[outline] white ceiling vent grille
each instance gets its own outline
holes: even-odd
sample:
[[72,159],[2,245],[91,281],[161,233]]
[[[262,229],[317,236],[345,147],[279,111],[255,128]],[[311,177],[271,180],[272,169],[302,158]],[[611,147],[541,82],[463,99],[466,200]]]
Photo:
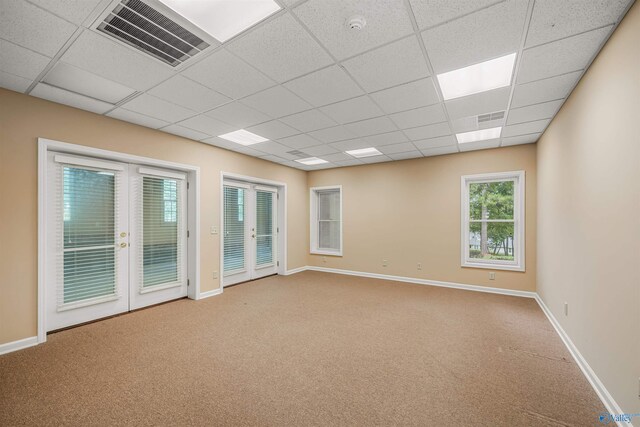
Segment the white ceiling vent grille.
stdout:
[[505,111],[499,111],[497,112],[496,112],[484,114],[477,116],[477,120],[478,124],[503,119],[505,115]]
[[140,0],[122,0],[106,18],[98,25],[97,29],[150,55],[170,65],[175,67],[195,56],[210,45],[206,42],[176,22]]

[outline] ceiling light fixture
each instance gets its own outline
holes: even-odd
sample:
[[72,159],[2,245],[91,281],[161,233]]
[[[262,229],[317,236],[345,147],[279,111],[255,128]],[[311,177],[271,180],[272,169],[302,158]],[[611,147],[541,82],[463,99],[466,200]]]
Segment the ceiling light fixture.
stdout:
[[311,157],[309,158],[299,159],[295,160],[295,161],[305,165],[316,165],[328,163],[328,161],[315,157]]
[[494,139],[499,138],[501,134],[502,127],[496,127],[494,128],[484,129],[462,133],[456,134],[457,141],[461,144],[479,141]]
[[249,1],[227,0],[159,0],[164,4],[221,42],[224,42],[259,22],[265,18],[280,10],[280,6],[273,0],[255,0]]
[[240,144],[246,146],[256,144],[262,142],[268,141],[268,139],[255,134],[245,130],[241,129],[236,131],[217,136],[220,138]]
[[444,100],[448,100],[482,92],[507,86],[511,84],[513,69],[515,62],[516,52],[508,55],[466,67],[437,75],[438,81],[443,94]]
[[370,148],[366,148],[346,151],[346,153],[354,157],[358,158],[362,158],[375,156],[382,155],[382,153],[375,148],[373,147],[368,147]]

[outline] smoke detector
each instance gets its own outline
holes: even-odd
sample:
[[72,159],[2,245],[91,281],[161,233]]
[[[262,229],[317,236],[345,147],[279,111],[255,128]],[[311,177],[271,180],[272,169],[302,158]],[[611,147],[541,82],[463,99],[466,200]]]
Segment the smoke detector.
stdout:
[[347,28],[351,30],[361,30],[365,27],[366,23],[366,21],[364,17],[359,15],[355,15],[346,20],[346,24]]

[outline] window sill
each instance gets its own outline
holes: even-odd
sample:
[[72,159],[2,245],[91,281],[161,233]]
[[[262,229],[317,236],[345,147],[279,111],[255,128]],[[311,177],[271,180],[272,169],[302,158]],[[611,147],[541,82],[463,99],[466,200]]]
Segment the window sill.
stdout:
[[312,250],[311,249],[310,254],[315,255],[321,255],[330,256],[341,257],[343,256],[342,251],[338,251],[320,250]]
[[479,263],[470,262],[466,262],[461,265],[461,267],[466,268],[475,268],[496,270],[500,270],[522,272],[526,272],[525,267],[520,265],[504,264]]

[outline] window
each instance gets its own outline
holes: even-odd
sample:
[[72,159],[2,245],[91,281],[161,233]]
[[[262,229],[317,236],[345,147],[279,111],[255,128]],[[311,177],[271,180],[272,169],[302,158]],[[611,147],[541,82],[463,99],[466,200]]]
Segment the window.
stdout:
[[472,267],[524,271],[524,171],[462,176],[462,267]]
[[161,182],[163,182],[163,204],[164,222],[173,223],[177,222],[177,181],[173,180],[165,179]]
[[330,187],[315,187],[310,189],[311,235],[311,254],[318,254],[342,256],[342,186],[332,186]]

